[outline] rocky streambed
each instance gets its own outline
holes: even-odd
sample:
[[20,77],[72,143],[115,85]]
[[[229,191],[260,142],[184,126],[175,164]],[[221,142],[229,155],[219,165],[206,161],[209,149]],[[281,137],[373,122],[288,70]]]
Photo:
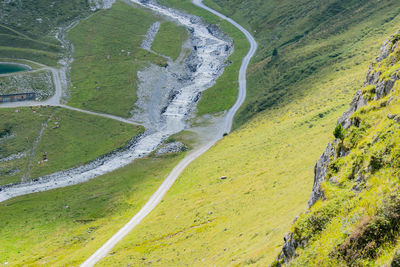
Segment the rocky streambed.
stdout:
[[81,183],[110,172],[129,164],[138,158],[143,157],[155,150],[170,136],[183,130],[189,126],[188,121],[193,115],[202,92],[212,86],[218,77],[223,73],[228,57],[233,51],[233,41],[215,26],[204,23],[200,18],[161,6],[152,1],[131,0],[132,3],[149,9],[187,28],[190,34],[188,41],[184,45],[182,55],[175,61],[169,61],[167,67],[162,67],[153,65],[143,70],[138,73],[139,80],[138,99],[135,110],[132,114],[132,119],[144,125],[147,130],[143,135],[137,137],[123,150],[114,152],[83,166],[45,176],[27,182],[8,185],[0,187],[0,202],[18,196]]

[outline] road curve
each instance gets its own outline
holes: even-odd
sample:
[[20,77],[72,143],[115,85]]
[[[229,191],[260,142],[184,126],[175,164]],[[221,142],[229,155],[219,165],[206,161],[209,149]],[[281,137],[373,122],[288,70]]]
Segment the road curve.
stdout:
[[257,43],[250,33],[240,25],[233,20],[218,12],[204,5],[201,0],[192,0],[193,4],[206,10],[229,22],[245,34],[246,37],[250,44],[250,50],[243,60],[239,73],[239,94],[236,102],[226,115],[224,121],[224,123],[219,132],[215,137],[215,139],[189,153],[171,172],[161,185],[137,214],[123,227],[115,234],[81,265],[81,267],[86,267],[93,266],[110,252],[115,245],[119,242],[157,206],[182,172],[189,164],[208,150],[219,140],[221,139],[224,133],[229,133],[232,128],[233,119],[236,113],[245,100],[246,94],[246,74],[248,66],[257,49]]
[[97,112],[82,109],[69,106],[62,103],[63,88],[60,76],[61,75],[61,71],[57,69],[50,67],[44,65],[36,62],[30,61],[31,62],[40,65],[42,68],[39,70],[48,70],[52,72],[53,81],[55,89],[54,95],[48,99],[43,101],[28,101],[14,102],[0,103],[0,108],[13,108],[24,107],[47,106],[53,106],[60,107],[71,110],[91,115],[98,116],[106,118],[115,120],[129,124],[136,125],[140,125],[132,120],[125,118],[113,115]]

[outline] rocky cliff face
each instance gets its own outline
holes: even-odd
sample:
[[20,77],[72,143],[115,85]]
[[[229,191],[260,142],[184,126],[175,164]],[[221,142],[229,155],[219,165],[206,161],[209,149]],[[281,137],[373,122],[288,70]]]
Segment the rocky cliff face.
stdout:
[[[338,121],[346,130],[358,122],[351,117],[351,116],[362,107],[368,105],[368,99],[363,92],[364,89],[371,86],[374,88],[375,94],[372,100],[376,101],[387,95],[393,87],[396,81],[400,79],[400,73],[398,72],[393,73],[388,79],[382,79],[382,72],[375,70],[374,65],[381,62],[385,59],[399,47],[400,47],[400,43],[397,35],[400,34],[400,29],[399,32],[392,36],[387,40],[386,40],[381,49],[381,52],[374,63],[371,64],[365,80],[363,88],[357,92],[351,103],[349,108]],[[332,144],[328,144],[327,148],[316,164],[315,169],[314,183],[310,199],[308,203],[310,208],[318,199],[323,198],[323,192],[320,187],[321,183],[325,180],[327,172],[327,166],[331,157],[334,156],[335,152]]]
[[[365,136],[369,129],[358,114],[362,114],[372,111],[379,111],[380,117],[385,111],[385,107],[388,111],[387,118],[400,124],[400,115],[392,114],[390,110],[396,110],[396,108],[388,108],[391,103],[398,101],[397,95],[392,91],[400,77],[400,30],[384,42],[379,55],[369,68],[363,87],[357,92],[348,109],[338,121],[348,133],[345,141],[338,139],[329,144],[315,166],[313,189],[308,204],[310,209],[319,200],[325,200],[325,193],[322,185],[326,180],[335,185],[350,181],[354,183],[350,191],[356,195],[364,189],[363,184],[367,183],[367,177],[372,177],[374,172],[388,166],[390,172],[395,171],[393,161],[387,160],[394,151],[389,149],[387,143],[382,143],[380,155],[375,157],[376,151],[366,161],[366,156],[374,145],[389,135],[394,134],[394,129],[384,133],[384,130],[374,132],[373,141],[359,151],[351,150],[360,145],[360,136]],[[282,251],[273,265],[277,266],[286,265],[298,256],[296,252],[299,247],[306,248],[310,242],[314,233],[303,234],[298,231],[302,227],[294,225],[294,232],[289,233],[285,236]],[[311,228],[316,221],[320,224],[316,229],[321,232],[339,210],[329,207],[319,208],[302,217],[309,217],[298,224],[303,224]],[[335,260],[348,264],[352,259],[346,258],[340,249],[333,249],[332,255],[338,255]],[[351,169],[346,164],[347,158],[356,159],[351,162]],[[382,119],[376,115],[376,124]],[[325,222],[323,216],[329,216]],[[352,253],[358,250],[352,247]],[[394,141],[390,145],[395,146]],[[341,246],[345,246],[345,240]]]

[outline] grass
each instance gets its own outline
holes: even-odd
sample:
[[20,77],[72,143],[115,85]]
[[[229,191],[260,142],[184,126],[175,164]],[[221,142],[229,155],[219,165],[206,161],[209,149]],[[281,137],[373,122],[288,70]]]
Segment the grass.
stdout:
[[[0,139],[0,157],[5,158],[11,155],[25,152],[32,147],[35,139],[40,131],[43,124],[55,109],[42,109],[38,112],[33,113],[30,109],[24,108],[25,109],[0,110],[1,117],[0,124],[0,132],[4,133],[10,131]],[[27,158],[22,158],[13,162],[0,162],[0,186],[8,183],[20,181],[24,174],[28,163]]]
[[[400,19],[396,18],[346,48],[341,60],[334,61],[331,65],[323,65],[296,83],[299,93],[294,95],[281,105],[276,105],[261,112],[248,122],[229,135],[188,167],[160,205],[111,252],[99,265],[103,266],[129,264],[142,267],[150,262],[155,266],[186,265],[206,266],[211,265],[245,265],[252,264],[263,266],[270,264],[281,249],[284,234],[289,231],[293,218],[306,209],[306,205],[312,186],[314,165],[331,137],[337,119],[348,106],[355,91],[360,88],[369,64],[376,54],[383,40],[397,29]],[[367,23],[357,24],[348,32],[334,38],[349,40],[354,33],[371,26]],[[325,44],[318,41],[304,48],[304,53],[321,49]],[[253,62],[248,74],[254,74],[261,65]],[[219,176],[228,176],[227,180],[220,180]],[[301,51],[293,51],[293,58]]]
[[48,98],[54,95],[54,90],[53,79],[52,74],[50,70],[36,70],[38,71],[26,72],[14,73],[10,75],[5,75],[0,78],[0,94],[12,94],[17,93],[36,92],[38,100],[43,100]]
[[131,164],[112,173],[100,177],[83,184],[20,197],[0,203],[0,262],[7,262],[12,266],[28,265],[75,266],[82,262],[132,217],[143,205],[154,192],[169,172],[185,154],[175,154],[164,157],[140,159]]
[[[254,105],[255,111],[237,119],[240,124],[252,117],[248,122],[229,135],[187,168],[159,206],[119,244],[114,249],[99,265],[129,265],[140,266],[150,264],[159,266],[182,265],[253,265],[264,266],[272,262],[281,248],[284,234],[289,231],[294,217],[304,211],[312,186],[314,164],[330,139],[337,119],[347,107],[355,91],[360,88],[369,63],[376,54],[382,41],[395,31],[400,23],[398,17],[391,17],[396,11],[396,4],[388,1],[376,7],[382,9],[372,14],[363,11],[372,9],[352,9],[368,15],[368,21],[354,19],[358,16],[348,16],[351,26],[333,34],[323,35],[333,28],[327,27],[318,34],[308,35],[303,41],[301,37],[279,48],[277,58],[270,58],[273,48],[265,45],[261,48],[267,57],[254,60],[249,72],[250,99],[275,100],[274,105]],[[109,216],[114,211],[127,219],[139,208],[121,204],[132,195],[129,191],[123,195],[114,195],[113,202],[107,192],[116,186],[126,190],[125,183],[118,183],[118,175],[112,174],[83,185],[19,198],[5,203],[19,205],[0,212],[2,226],[0,232],[6,252],[1,254],[0,259],[18,264],[55,264],[66,265],[79,264],[124,223]],[[100,217],[105,216],[104,221],[111,221],[98,231],[94,222],[77,228],[61,214],[76,196],[77,200],[75,218],[85,221],[92,215]],[[170,4],[205,17],[207,21],[220,23],[215,17],[191,5],[189,1],[169,0]],[[363,197],[364,208],[369,215],[373,215],[379,202],[375,201],[383,190],[377,190]],[[258,19],[254,23],[266,28],[268,23],[258,21],[267,13],[259,6],[252,9],[253,2],[246,1],[249,10],[257,10],[257,16],[244,15],[243,19]],[[95,191],[88,185],[100,181],[102,193],[86,196],[75,192]],[[293,29],[279,42],[284,43],[303,33],[303,23],[299,29]],[[328,45],[332,42],[340,47],[341,54],[328,61],[326,57],[334,49]],[[340,26],[340,16],[328,21],[323,26]],[[304,11],[310,2],[295,1],[296,9]],[[330,244],[331,237],[341,239],[332,232],[321,240],[321,244]],[[225,100],[209,106],[209,110],[220,110]],[[163,169],[160,177],[164,178],[175,162]],[[225,74],[236,78],[235,69],[231,66]],[[278,101],[283,90],[287,90],[286,101]],[[43,202],[49,205],[60,205],[49,210],[44,210]],[[295,70],[293,77],[286,77],[288,84],[283,83],[285,77],[291,70]],[[338,227],[341,222],[338,217],[332,223],[332,227]],[[326,255],[325,246],[319,246],[321,256]],[[381,257],[389,257],[394,254],[393,248]],[[280,22],[291,21],[286,12]],[[36,245],[26,245],[29,240],[39,240]],[[277,23],[272,32],[279,32],[281,23]],[[346,226],[349,230],[355,222],[350,221]],[[258,39],[262,40],[264,31],[260,30]],[[157,160],[153,168],[163,167]],[[42,219],[50,222],[30,223]],[[108,207],[98,213],[97,207]],[[374,179],[374,184],[383,183],[378,179]],[[102,200],[101,205],[90,201]],[[156,184],[148,191],[155,192]],[[30,203],[35,209],[25,208]],[[242,39],[238,39],[235,43],[246,42]],[[139,175],[142,182],[147,176]],[[386,12],[390,3],[392,11]],[[236,46],[236,51],[246,53]],[[26,225],[34,225],[26,231]],[[49,224],[54,230],[48,232]],[[314,250],[311,255],[319,257]],[[204,94],[202,101],[208,101]],[[228,176],[224,181],[220,176]],[[20,220],[22,212],[25,220]],[[300,76],[301,70],[307,73]],[[230,92],[236,92],[237,86]],[[86,241],[88,249],[83,247]],[[226,94],[234,99],[233,94]]]
[[[356,53],[356,56],[316,72],[313,77],[304,80],[302,86],[310,86],[305,96],[296,99],[288,105],[263,112],[224,139],[186,169],[159,207],[101,262],[101,267],[113,264],[141,266],[151,261],[155,266],[182,265],[244,265],[252,263],[258,266],[265,266],[272,262],[281,248],[284,234],[290,230],[292,219],[306,209],[306,205],[312,186],[314,165],[330,138],[337,119],[347,107],[355,90],[361,86],[368,65],[373,56],[366,57],[363,53]],[[373,46],[377,50],[384,36],[378,41],[374,38],[364,40],[362,46]],[[341,64],[354,66],[344,70],[340,69]],[[220,180],[219,176],[228,176],[227,180]],[[394,26],[387,30],[393,33]],[[362,64],[355,65],[358,60]]]
[[[48,125],[36,149],[36,153],[33,159],[34,167],[32,168],[31,177],[36,177],[62,170],[87,163],[102,155],[106,154],[116,149],[123,148],[131,139],[144,131],[143,126],[135,126],[96,116],[89,116],[78,112],[61,109],[53,114],[52,118],[48,121]],[[40,164],[36,163],[42,161],[42,152],[47,152],[48,161]]]
[[[147,30],[156,19],[151,13],[142,9],[135,8],[118,0],[111,9],[100,11],[86,20],[81,22],[69,32],[68,37],[73,43],[75,48],[71,74],[71,95],[68,104],[77,107],[116,115],[124,117],[129,117],[137,98],[136,92],[137,88],[137,72],[152,63],[162,66],[166,65],[166,59],[140,48],[141,43],[145,36]],[[175,46],[181,46],[181,42]]]
[[29,48],[9,47],[0,47],[0,57],[4,58],[4,57],[16,59],[26,59],[34,61],[50,66],[54,66],[59,59],[59,55],[56,53],[46,51],[30,49]]
[[13,2],[4,2],[0,4],[0,57],[5,57],[19,59],[27,59],[36,61],[51,66],[56,66],[64,51],[60,44],[54,36],[54,32],[58,26],[67,26],[76,20],[87,16],[91,13],[87,1],[75,0],[64,2],[46,0],[33,3],[34,2],[25,1],[17,3]]
[[[320,218],[323,207],[334,204],[340,211],[330,215],[328,223],[321,227],[319,232],[312,232],[307,238],[298,236],[296,241],[308,240],[306,246],[300,248],[297,252],[300,256],[292,262],[293,266],[315,265],[322,262],[324,266],[340,265],[357,266],[390,265],[395,252],[399,245],[400,224],[398,219],[400,215],[399,173],[400,133],[399,123],[387,117],[388,114],[399,114],[400,110],[399,94],[400,84],[398,80],[389,95],[379,100],[375,101],[371,98],[368,105],[362,108],[351,116],[359,121],[359,125],[350,127],[342,142],[342,147],[349,151],[348,155],[332,159],[329,165],[328,178],[335,177],[324,182],[323,187],[326,199],[320,202],[306,215],[301,216],[294,226],[295,231],[304,233],[306,222],[310,216]],[[384,62],[373,64],[375,71],[391,68],[395,62],[399,60],[400,50],[396,49]],[[358,185],[353,177],[364,177]],[[383,71],[380,79],[388,79]],[[355,192],[355,185],[360,189]],[[400,71],[399,65],[395,73]]]
[[[9,156],[23,153],[27,155],[16,160],[0,162],[1,177],[0,185],[21,181],[22,178],[31,179],[58,171],[63,170],[89,162],[98,157],[124,146],[135,136],[144,131],[143,127],[134,126],[112,120],[68,110],[57,108],[35,108],[5,109],[0,110],[0,132],[9,133],[0,140],[0,157],[5,158]],[[48,162],[43,162],[42,154],[47,151]],[[39,133],[43,127],[43,133],[39,139]]]
[[159,31],[156,36],[152,45],[151,49],[158,53],[169,57],[173,60],[177,59],[181,52],[182,44],[187,40],[188,36],[187,30],[183,27],[180,27],[175,24],[171,22],[165,22],[161,24]]
[[[365,39],[374,38],[386,30],[386,25],[398,19],[398,13],[400,5],[397,1],[388,1],[382,2],[377,5],[375,1],[352,1],[333,0],[321,2],[306,0],[264,1],[260,0],[250,1],[207,0],[206,3],[225,14],[232,17],[247,28],[255,37],[259,44],[259,48],[248,73],[248,95],[244,104],[235,119],[234,128],[243,124],[256,114],[264,110],[273,109],[304,95],[309,88],[300,86],[303,80],[313,76],[319,70],[327,66],[338,63],[341,68],[352,68],[341,63],[348,57],[354,57],[355,53],[362,53],[366,56],[371,54],[371,49],[361,45]],[[275,48],[278,54],[272,57]],[[348,52],[353,49],[352,55]],[[356,46],[360,50],[354,50]],[[362,62],[354,62],[358,65]]]
[[204,92],[198,104],[197,108],[198,110],[196,114],[201,115],[221,112],[229,109],[236,101],[238,90],[238,75],[241,63],[249,48],[249,44],[242,33],[228,22],[221,20],[216,16],[202,9],[195,6],[189,1],[167,0],[163,0],[158,3],[165,5],[181,9],[189,13],[202,17],[206,22],[216,24],[233,39],[235,49],[233,53],[229,58],[228,61],[232,61],[230,65],[226,67],[224,72],[218,79],[215,84]]

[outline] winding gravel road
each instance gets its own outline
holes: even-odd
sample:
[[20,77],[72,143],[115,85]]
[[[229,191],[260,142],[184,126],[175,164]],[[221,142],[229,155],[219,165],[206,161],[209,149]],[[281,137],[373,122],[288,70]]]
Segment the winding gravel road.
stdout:
[[119,242],[137,225],[157,206],[182,172],[189,164],[213,146],[217,141],[221,139],[223,134],[231,131],[234,116],[244,101],[246,96],[246,74],[248,66],[257,49],[257,43],[250,33],[240,25],[231,19],[204,5],[201,0],[193,0],[193,4],[202,8],[212,13],[229,22],[245,34],[246,37],[250,44],[250,50],[242,62],[239,74],[239,94],[236,102],[226,115],[222,126],[216,135],[215,138],[204,145],[196,149],[190,153],[175,167],[155,193],[150,198],[146,204],[142,208],[128,223],[115,234],[101,247],[81,265],[82,267],[93,266],[110,252],[115,245]]
[[132,120],[112,115],[108,114],[90,111],[77,108],[66,105],[61,103],[63,92],[63,85],[62,87],[63,82],[61,76],[64,76],[61,69],[52,68],[42,64],[36,62],[30,61],[31,62],[41,66],[41,70],[48,70],[52,72],[54,86],[55,88],[55,92],[53,96],[43,101],[30,101],[12,102],[0,103],[0,108],[16,108],[21,107],[44,106],[56,106],[61,107],[83,113],[98,116],[115,120],[123,122],[129,124],[140,125]]

